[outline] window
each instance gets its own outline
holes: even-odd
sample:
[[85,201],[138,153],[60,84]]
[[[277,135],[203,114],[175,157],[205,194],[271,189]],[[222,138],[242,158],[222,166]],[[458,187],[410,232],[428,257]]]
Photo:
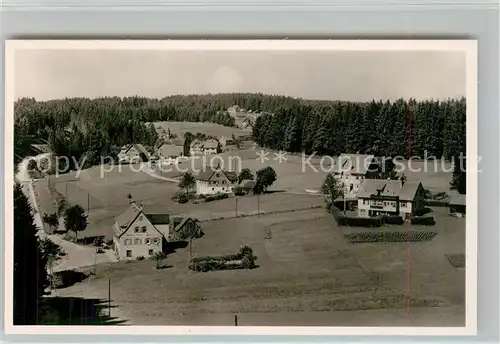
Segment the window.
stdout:
[[218,173],[216,173],[216,177],[219,178],[220,176],[220,174]]
[[124,243],[127,247],[128,246],[132,244],[132,240],[130,239],[125,239]]
[[402,207],[406,207],[406,202],[400,202],[400,206]]
[[212,188],[212,191],[214,191],[214,188]]
[[141,239],[137,238],[134,240],[134,245],[140,245],[141,243]]
[[226,181],[224,180],[223,179],[222,184],[226,184]]
[[150,243],[151,245],[151,240],[148,238],[145,239],[145,244],[149,245]]
[[157,238],[156,237],[153,241],[154,244],[157,245],[159,244],[159,239]]
[[153,251],[151,248],[148,252],[148,253],[150,256],[153,255]]
[[146,233],[147,229],[147,227],[146,226],[142,226],[141,231],[143,232],[141,233]]
[[138,219],[140,221],[144,220],[143,219],[143,217],[141,214]]
[[354,190],[353,189],[353,184],[350,184],[350,191]]
[[135,233],[138,233],[139,231],[139,226],[135,226]]
[[225,187],[222,187],[223,192],[225,189]]
[[127,250],[126,252],[126,256],[128,257],[132,257],[132,251],[131,250]]

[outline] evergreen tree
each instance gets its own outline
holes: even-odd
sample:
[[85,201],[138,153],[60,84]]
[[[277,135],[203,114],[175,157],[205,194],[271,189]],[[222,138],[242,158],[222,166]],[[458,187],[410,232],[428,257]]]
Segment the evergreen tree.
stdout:
[[14,262],[13,285],[13,305],[14,325],[36,325],[40,322],[39,313],[41,299],[48,284],[48,280],[46,268],[46,259],[43,255],[36,235],[37,231],[32,214],[32,210],[27,198],[24,194],[20,185],[16,184],[14,187]]

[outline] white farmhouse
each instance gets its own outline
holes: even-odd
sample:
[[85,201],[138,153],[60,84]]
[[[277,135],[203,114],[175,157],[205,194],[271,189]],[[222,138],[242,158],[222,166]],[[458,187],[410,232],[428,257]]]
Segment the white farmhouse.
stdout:
[[418,214],[425,206],[425,191],[421,182],[406,182],[399,180],[366,179],[361,185],[358,192],[358,216],[363,217],[375,216],[383,214],[392,215],[401,215],[404,219],[408,218],[412,215]]
[[232,172],[223,171],[219,166],[215,168],[206,167],[206,169],[198,174],[196,178],[196,193],[199,195],[210,195],[222,193],[232,193],[237,179],[236,175]]
[[190,156],[209,155],[216,154],[219,146],[219,142],[218,141],[214,139],[210,139],[205,141],[201,141],[201,140],[196,139],[191,142],[190,149]]
[[169,237],[169,214],[144,214],[142,207],[133,202],[128,210],[115,218],[113,243],[115,254],[118,260],[131,260],[140,257],[148,258],[158,252],[163,252],[165,246]]

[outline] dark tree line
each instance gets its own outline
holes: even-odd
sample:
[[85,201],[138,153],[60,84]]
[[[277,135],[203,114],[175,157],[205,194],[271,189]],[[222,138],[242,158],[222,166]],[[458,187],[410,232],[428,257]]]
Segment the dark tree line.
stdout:
[[40,242],[36,235],[37,231],[31,211],[31,207],[19,184],[16,184],[14,188],[14,257],[13,261],[14,265],[13,280],[13,319],[15,325],[35,325],[41,322],[40,316],[43,307],[41,303],[44,292],[48,285],[48,279],[46,267],[47,261],[47,257],[42,250]]
[[153,124],[146,125],[145,122],[164,121],[174,121],[211,122],[229,126],[234,126],[234,119],[222,110],[232,105],[229,99],[225,102],[219,101],[216,96],[174,96],[162,99],[152,99],[140,97],[86,99],[88,98],[76,98],[46,101],[39,101],[29,98],[20,99],[15,104],[15,155],[14,160],[17,164],[28,152],[30,143],[48,143],[51,149],[56,155],[69,157],[73,161],[81,162],[83,157],[89,165],[98,164],[102,156],[114,156],[122,145],[133,143],[141,143],[152,147],[158,138]]
[[400,99],[393,102],[386,101],[356,102],[300,102],[292,106],[284,105],[273,111],[275,115],[265,114],[257,118],[252,134],[259,145],[274,149],[296,152],[316,153],[320,155],[337,155],[341,153],[364,153],[382,156],[419,156],[423,158],[425,154],[439,158],[451,159],[465,151],[465,134],[466,104],[465,99],[441,101],[407,101]]

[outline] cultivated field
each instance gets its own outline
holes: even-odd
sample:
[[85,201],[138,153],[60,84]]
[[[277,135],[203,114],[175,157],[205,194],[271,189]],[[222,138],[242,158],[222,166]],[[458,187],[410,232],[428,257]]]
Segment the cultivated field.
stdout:
[[[332,218],[320,208],[287,213],[213,221],[202,223],[206,235],[194,241],[191,248],[180,249],[165,260],[168,268],[156,271],[153,262],[149,261],[97,265],[97,275],[86,281],[85,288],[77,285],[61,291],[61,295],[89,293],[88,297],[107,297],[109,277],[112,284],[112,303],[118,306],[122,315],[136,325],[232,325],[234,314],[240,315],[240,325],[266,325],[266,319],[277,325],[408,325],[406,315],[407,295],[411,296],[411,314],[432,314],[409,319],[411,325],[444,326],[464,326],[465,270],[452,267],[445,257],[446,252],[463,252],[465,239],[464,220],[448,216],[445,209],[436,209],[438,235],[432,242],[382,244],[348,244]],[[240,244],[250,245],[258,257],[256,269],[199,273],[186,269],[190,256],[218,255],[237,252]],[[359,310],[378,310],[388,308],[379,315],[361,316]],[[428,313],[423,307],[433,307]]]
[[244,133],[244,131],[238,128],[233,128],[225,126],[218,124],[206,122],[154,122],[155,127],[160,126],[164,128],[166,132],[169,128],[171,133],[181,136],[188,132],[195,134],[198,132],[217,137],[225,136],[231,138],[233,134]]

